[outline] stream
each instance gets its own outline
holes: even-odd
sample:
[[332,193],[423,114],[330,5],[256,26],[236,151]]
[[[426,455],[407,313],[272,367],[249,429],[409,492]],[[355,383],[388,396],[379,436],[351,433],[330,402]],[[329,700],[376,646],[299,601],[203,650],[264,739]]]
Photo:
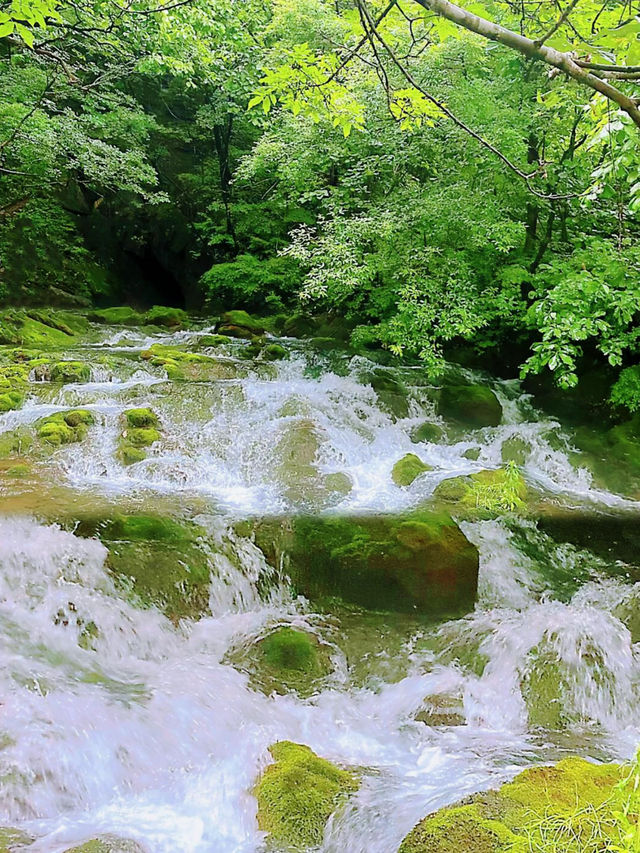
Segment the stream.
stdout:
[[[497,786],[527,766],[576,754],[599,761],[630,758],[640,740],[640,645],[640,556],[562,540],[528,517],[459,521],[461,529],[481,554],[475,610],[456,619],[368,611],[336,600],[318,603],[292,595],[285,564],[271,565],[243,524],[252,518],[406,513],[428,500],[439,483],[447,478],[502,466],[505,442],[525,449],[521,469],[531,492],[552,516],[632,522],[640,503],[608,490],[580,461],[569,428],[541,412],[518,384],[450,366],[450,375],[491,386],[503,407],[500,426],[471,429],[448,423],[437,413],[435,385],[418,366],[390,367],[341,349],[327,350],[298,339],[278,339],[289,355],[279,362],[245,357],[243,339],[209,348],[199,343],[215,330],[204,322],[189,331],[169,332],[95,326],[58,359],[91,364],[90,381],[61,384],[33,379],[25,405],[0,416],[0,435],[27,432],[43,417],[81,407],[95,420],[83,441],[25,456],[28,470],[17,478],[0,469],[0,825],[19,827],[34,839],[28,851],[58,853],[106,832],[137,841],[150,853],[254,853],[267,849],[252,789],[270,758],[268,747],[279,739],[304,743],[324,758],[359,769],[362,786],[324,832],[323,853],[395,853],[403,837],[425,814],[477,791]],[[88,531],[86,519],[139,513],[198,523],[210,571],[205,606],[178,617],[131,595],[110,569],[108,544]],[[295,626],[314,635],[332,665],[311,692],[265,688],[251,668],[251,648],[275,626]],[[118,454],[123,411],[144,406],[158,413],[162,436],[139,462],[125,466]],[[167,378],[166,368],[139,357],[153,345],[176,346],[213,357],[217,375],[185,381]],[[416,453],[430,468],[406,488],[394,485],[391,468],[406,453]],[[370,376],[382,370],[407,391],[399,409],[374,390]],[[439,440],[412,442],[412,431],[427,420],[442,430]]]

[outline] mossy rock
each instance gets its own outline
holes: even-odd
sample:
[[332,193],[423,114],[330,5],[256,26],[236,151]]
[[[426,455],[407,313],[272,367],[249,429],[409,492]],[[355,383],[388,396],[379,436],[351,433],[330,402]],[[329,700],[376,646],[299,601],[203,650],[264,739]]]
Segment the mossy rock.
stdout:
[[525,509],[528,491],[524,478],[517,467],[512,464],[496,470],[484,470],[468,475],[461,475],[441,481],[436,487],[433,494],[434,499],[449,504],[454,504],[457,512],[467,516],[491,518],[506,512],[521,511]]
[[243,310],[232,310],[224,313],[221,318],[221,322],[217,331],[220,334],[232,337],[244,337],[249,338],[263,335],[268,329],[268,323],[261,319],[255,317]]
[[383,368],[375,368],[368,377],[371,386],[375,391],[379,401],[385,410],[395,419],[402,419],[408,417],[409,409],[407,390],[403,382],[394,375],[390,370]]
[[395,485],[401,487],[407,487],[411,485],[420,474],[433,470],[432,466],[425,463],[415,454],[408,453],[395,463],[392,470],[392,479]]
[[588,467],[594,475],[596,482],[608,489],[634,499],[640,499],[640,414],[636,414],[632,418],[605,431],[599,428],[581,427],[574,432],[574,442],[584,453],[574,461],[579,465]]
[[215,348],[228,343],[228,337],[223,335],[215,334],[209,334],[203,335],[198,339],[198,345],[207,348]]
[[26,833],[20,830],[8,827],[0,827],[0,853],[16,853],[33,842],[34,839]]
[[56,447],[81,441],[85,438],[89,427],[95,423],[94,415],[86,409],[75,409],[70,411],[56,413],[36,422],[36,433],[39,439],[46,444]]
[[344,804],[349,796],[357,791],[359,786],[358,777],[352,772],[345,770],[318,756],[306,746],[288,741],[282,741],[269,748],[275,763],[265,769],[254,789],[258,805],[257,819],[259,828],[268,834],[275,843],[293,850],[307,850],[321,845],[326,824],[332,814]]
[[25,362],[0,365],[0,412],[5,412],[20,408],[25,399],[29,386],[30,362]]
[[230,363],[218,360],[204,354],[191,352],[176,346],[153,344],[150,348],[141,353],[141,359],[150,363],[155,366],[163,367],[169,379],[181,381],[211,381],[237,378],[237,367]]
[[149,408],[135,408],[124,411],[124,416],[128,427],[135,428],[159,428],[159,419],[156,413]]
[[52,365],[50,369],[50,379],[54,382],[61,382],[66,384],[75,383],[84,383],[90,381],[91,377],[91,367],[86,363],[75,361],[62,361]]
[[302,338],[312,336],[317,332],[318,323],[314,318],[307,314],[298,312],[289,316],[284,322],[282,331],[285,336],[289,337]]
[[267,694],[294,691],[303,696],[308,696],[313,694],[319,681],[330,673],[332,668],[327,648],[318,639],[315,635],[301,629],[288,626],[281,626],[262,638],[250,650],[250,658],[246,661],[240,661],[240,668],[249,669],[252,685]]
[[284,560],[295,591],[313,600],[337,596],[350,603],[374,610],[450,615],[459,615],[473,609],[477,590],[478,552],[447,513],[420,511],[397,516],[311,517],[266,520],[255,523],[255,541],[273,566]]
[[135,310],[128,306],[120,306],[110,308],[95,310],[88,315],[88,319],[93,322],[109,325],[135,326],[144,325],[146,321],[145,315]]
[[288,358],[288,351],[281,345],[275,343],[269,344],[261,351],[264,358],[270,361],[280,360]]
[[410,436],[412,443],[437,443],[441,441],[444,435],[444,431],[442,427],[429,421],[426,421],[416,426],[411,431]]
[[184,328],[189,325],[189,319],[187,313],[181,309],[155,305],[144,314],[144,322],[147,324],[171,328],[175,329]]
[[122,416],[123,428],[118,443],[117,456],[123,464],[130,465],[141,461],[146,458],[146,449],[162,438],[158,416],[150,408],[133,408],[125,411]]
[[160,608],[173,620],[201,615],[209,611],[209,595],[210,577],[209,548],[204,530],[195,524],[152,515],[119,515],[109,519],[84,518],[78,521],[76,533],[83,536],[98,536],[109,551],[107,565],[124,589],[145,606],[154,605]]
[[105,835],[88,841],[80,845],[69,849],[64,853],[145,853],[145,848],[136,842],[110,835]]
[[469,426],[479,428],[483,427],[498,426],[502,420],[502,407],[495,394],[489,387],[482,385],[448,385],[441,389],[438,401],[438,413],[445,417]]
[[[588,817],[595,809],[605,806],[611,819],[617,806],[615,786],[624,778],[625,770],[616,764],[596,765],[580,758],[566,758],[554,766],[529,768],[496,791],[474,795],[462,803],[444,808],[425,818],[406,836],[399,848],[399,853],[509,853],[528,853],[531,849],[544,850],[544,822],[554,831],[555,849],[568,853],[583,853],[583,842],[594,828]],[[582,823],[573,816],[582,810],[585,816]],[[617,839],[612,830],[611,842]]]

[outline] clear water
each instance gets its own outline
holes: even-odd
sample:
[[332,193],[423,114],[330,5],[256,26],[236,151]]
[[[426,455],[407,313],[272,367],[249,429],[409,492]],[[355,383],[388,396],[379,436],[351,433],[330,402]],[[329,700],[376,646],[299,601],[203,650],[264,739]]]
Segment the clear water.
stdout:
[[[479,596],[475,611],[459,621],[428,625],[418,619],[342,612],[315,614],[307,601],[292,598],[279,573],[250,541],[230,531],[229,523],[247,516],[296,512],[399,511],[421,502],[443,478],[501,464],[501,443],[517,434],[531,447],[524,471],[531,486],[561,506],[630,511],[632,503],[595,487],[587,471],[572,465],[570,435],[534,409],[515,383],[492,383],[504,406],[505,422],[501,427],[447,435],[441,443],[412,444],[409,431],[427,418],[437,423],[432,390],[417,368],[395,371],[411,389],[409,417],[396,419],[380,403],[367,378],[374,365],[361,358],[317,354],[290,340],[291,359],[267,365],[239,358],[242,342],[231,342],[220,357],[226,377],[210,383],[175,383],[136,357],[154,341],[196,344],[196,333],[145,337],[130,331],[94,333],[92,344],[74,354],[95,362],[91,383],[57,388],[38,383],[23,410],[0,416],[2,432],[69,406],[89,407],[98,418],[85,442],[58,450],[22,482],[2,481],[0,539],[0,824],[24,827],[37,839],[29,850],[56,853],[105,831],[140,841],[150,853],[253,853],[264,849],[251,789],[269,759],[268,746],[281,738],[304,743],[326,758],[361,768],[363,784],[344,812],[328,824],[322,849],[328,853],[395,853],[403,837],[425,813],[509,778],[524,766],[575,752],[598,760],[630,756],[640,738],[637,712],[640,666],[628,623],[640,591],[595,555],[551,542],[530,523],[466,522],[462,527],[481,552]],[[174,624],[155,608],[141,609],[126,601],[108,573],[106,547],[49,521],[87,505],[196,513],[212,537],[210,615]],[[313,697],[260,692],[230,659],[275,624],[304,625],[330,647],[333,670]],[[354,485],[347,497],[325,492],[313,478],[298,488],[282,472],[282,439],[292,423],[315,433],[318,476],[343,471]],[[144,462],[125,468],[114,457],[122,410],[147,404],[160,414],[164,437]],[[407,489],[395,488],[389,475],[395,460],[414,451],[434,468]],[[466,725],[435,725],[415,719],[417,713],[440,703],[465,719]],[[538,716],[549,703],[562,711],[552,726]],[[79,642],[88,623],[98,628],[89,647]],[[568,594],[563,578],[586,579]],[[463,455],[476,446],[480,454],[474,462]]]

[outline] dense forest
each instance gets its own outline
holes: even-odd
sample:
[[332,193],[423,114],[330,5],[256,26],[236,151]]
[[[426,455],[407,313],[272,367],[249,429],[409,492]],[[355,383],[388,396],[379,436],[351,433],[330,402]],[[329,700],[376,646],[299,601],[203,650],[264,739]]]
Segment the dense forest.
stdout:
[[315,0],[0,0],[0,853],[640,853],[640,0]]
[[354,343],[420,357],[436,375],[444,352],[468,350],[495,367],[550,377],[563,389],[575,388],[580,376],[598,372],[597,394],[632,413],[640,407],[638,352],[640,164],[640,23],[637,4],[621,0],[544,3],[524,0],[455,6],[443,0],[380,3],[340,0],[188,0],[184,2],[11,0],[0,11],[0,298],[7,304],[99,305],[164,303],[198,310],[232,306],[273,314],[300,304],[304,311],[330,311],[349,320]]

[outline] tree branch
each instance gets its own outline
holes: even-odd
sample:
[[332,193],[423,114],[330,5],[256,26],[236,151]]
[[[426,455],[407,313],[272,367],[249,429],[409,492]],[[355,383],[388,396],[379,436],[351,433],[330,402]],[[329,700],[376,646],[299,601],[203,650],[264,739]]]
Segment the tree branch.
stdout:
[[474,14],[446,0],[415,0],[423,8],[440,15],[461,27],[488,39],[504,45],[532,59],[540,60],[562,71],[576,81],[598,92],[615,103],[627,114],[640,129],[640,110],[634,100],[606,81],[601,79],[579,65],[569,53],[563,53],[545,45],[539,45],[531,39]]

